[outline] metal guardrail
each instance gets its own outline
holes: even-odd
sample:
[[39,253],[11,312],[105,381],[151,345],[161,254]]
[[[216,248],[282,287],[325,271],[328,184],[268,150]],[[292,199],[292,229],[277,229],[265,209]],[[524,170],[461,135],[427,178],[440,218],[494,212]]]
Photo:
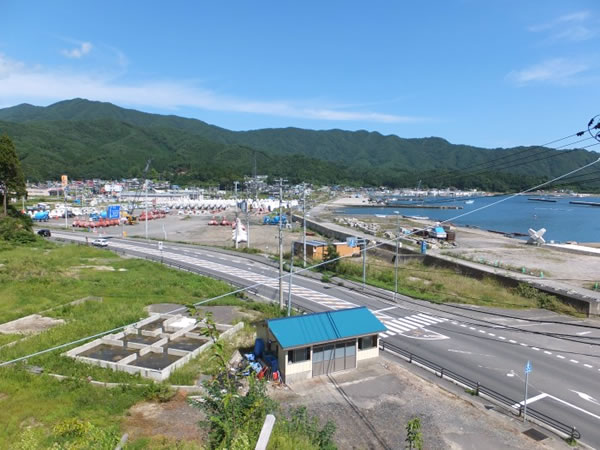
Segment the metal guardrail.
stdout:
[[[432,371],[441,378],[445,378],[469,389],[477,396],[483,395],[507,409],[518,417],[523,416],[523,407],[519,401],[510,398],[462,375],[457,373],[393,344],[380,340],[380,348],[385,351],[390,351],[404,358],[410,363],[415,363]],[[527,413],[529,418],[556,431],[570,439],[580,439],[581,435],[576,427],[567,425],[560,421],[529,407]],[[191,265],[179,263],[159,257],[148,255],[141,255],[136,252],[136,257],[153,261],[177,269],[195,273],[208,274]],[[244,284],[227,279],[220,279],[240,288],[246,287]],[[314,311],[304,306],[296,305],[296,308],[310,313]],[[125,254],[130,253],[123,249],[111,248],[114,252]],[[84,243],[77,243],[81,245],[87,245]],[[519,405],[518,409],[515,405]]]
[[[432,371],[441,378],[445,378],[456,383],[464,386],[472,391],[477,396],[483,395],[495,402],[506,408],[518,417],[523,416],[523,407],[519,400],[512,399],[462,375],[445,368],[420,356],[403,349],[400,347],[382,340],[380,343],[380,348],[385,351],[390,351],[405,359],[410,363],[415,363],[423,367]],[[541,425],[548,427],[556,431],[570,439],[580,439],[581,435],[577,428],[563,423],[528,406],[527,411],[527,416],[529,420],[533,419]]]

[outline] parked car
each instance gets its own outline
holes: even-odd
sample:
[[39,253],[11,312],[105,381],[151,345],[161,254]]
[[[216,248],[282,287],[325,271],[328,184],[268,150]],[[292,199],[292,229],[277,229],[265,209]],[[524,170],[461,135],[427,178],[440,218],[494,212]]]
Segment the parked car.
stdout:
[[48,229],[41,229],[37,231],[37,234],[43,237],[50,237],[51,235],[51,231]]
[[92,245],[99,247],[106,247],[108,246],[108,242],[106,239],[102,238],[97,238],[99,239],[95,239],[92,243]]

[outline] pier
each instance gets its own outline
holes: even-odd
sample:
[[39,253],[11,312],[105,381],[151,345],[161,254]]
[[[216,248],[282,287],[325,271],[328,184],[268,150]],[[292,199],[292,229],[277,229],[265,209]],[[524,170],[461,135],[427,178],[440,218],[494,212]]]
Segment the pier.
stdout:
[[571,201],[568,203],[573,204],[590,206],[593,206],[600,207],[600,202],[595,202],[577,201]]

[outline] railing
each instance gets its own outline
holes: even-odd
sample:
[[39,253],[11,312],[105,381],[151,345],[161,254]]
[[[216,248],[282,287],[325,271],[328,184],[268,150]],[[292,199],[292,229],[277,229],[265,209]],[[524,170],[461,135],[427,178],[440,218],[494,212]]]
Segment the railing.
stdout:
[[[486,397],[504,407],[520,418],[523,414],[523,407],[519,401],[510,398],[466,377],[395,345],[381,340],[380,347],[383,351],[388,351],[406,359],[410,363],[418,365],[433,372],[440,377],[470,389],[474,395]],[[529,407],[526,412],[529,419],[548,427],[569,439],[581,439],[581,434],[575,427],[567,425],[549,416]],[[136,257],[153,261],[171,267],[190,272],[205,274],[209,274],[240,288],[246,287],[245,284],[220,277],[189,264],[176,262],[168,259],[166,260],[161,257],[135,252]],[[296,308],[310,313],[314,311],[307,307],[295,304]],[[112,247],[112,251],[124,254],[133,252]],[[85,243],[77,242],[81,245],[86,245]]]
[[[409,363],[416,364],[431,371],[441,378],[445,378],[470,390],[474,395],[486,397],[498,404],[505,407],[516,416],[521,417],[523,413],[523,407],[519,400],[512,399],[462,375],[454,372],[422,357],[393,344],[380,340],[380,347],[381,349],[395,354],[407,360]],[[527,407],[527,418],[540,424],[540,425],[548,427],[569,439],[581,439],[581,434],[574,426],[570,426],[532,408]]]

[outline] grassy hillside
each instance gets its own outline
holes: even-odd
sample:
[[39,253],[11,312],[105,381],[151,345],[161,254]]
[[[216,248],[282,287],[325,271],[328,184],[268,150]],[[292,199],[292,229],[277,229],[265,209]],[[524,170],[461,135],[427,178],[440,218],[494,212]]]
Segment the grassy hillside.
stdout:
[[144,113],[107,103],[73,99],[42,107],[25,104],[0,110],[0,133],[7,133],[14,139],[28,179],[56,178],[68,168],[72,177],[94,177],[117,178],[139,174],[148,158],[153,158],[153,168],[165,176],[180,182],[205,181],[227,183],[251,173],[255,151],[259,173],[285,176],[294,181],[302,180],[325,183],[349,183],[372,185],[413,186],[420,180],[430,186],[477,187],[498,190],[518,188],[567,172],[596,159],[597,153],[586,151],[561,152],[545,148],[525,147],[492,150],[463,145],[454,145],[441,138],[404,139],[393,135],[385,136],[377,132],[333,130],[319,131],[294,128],[270,129],[236,132],[217,127],[195,119]]

